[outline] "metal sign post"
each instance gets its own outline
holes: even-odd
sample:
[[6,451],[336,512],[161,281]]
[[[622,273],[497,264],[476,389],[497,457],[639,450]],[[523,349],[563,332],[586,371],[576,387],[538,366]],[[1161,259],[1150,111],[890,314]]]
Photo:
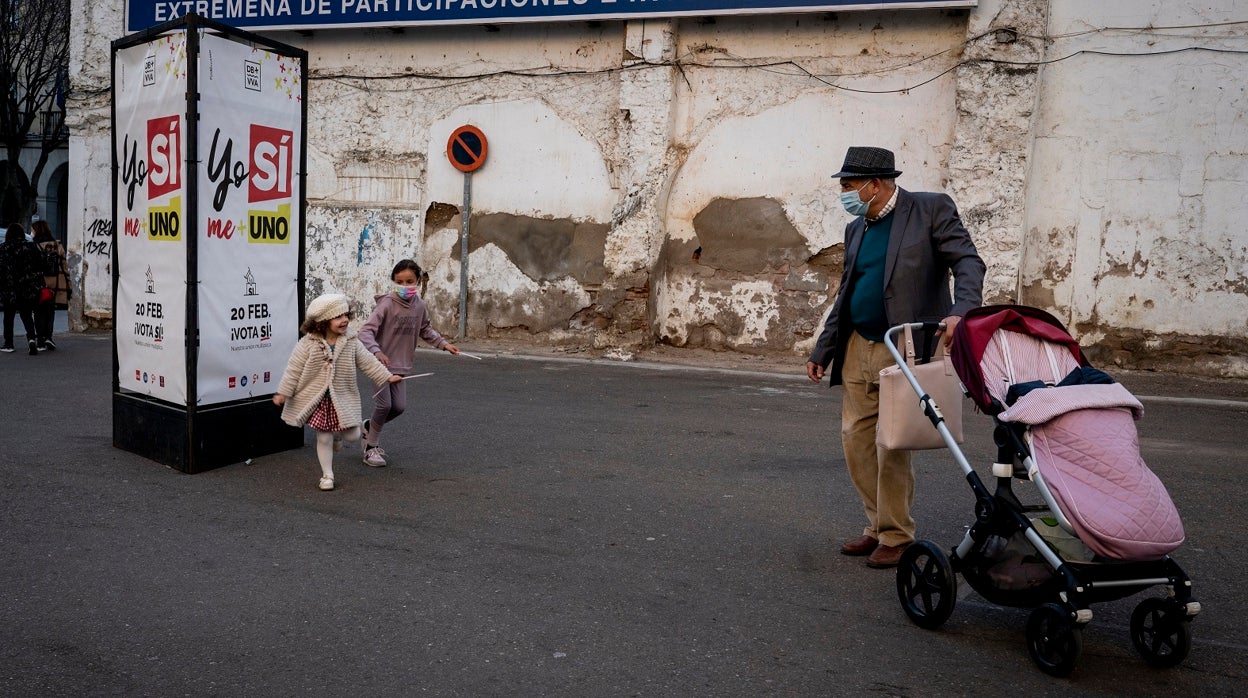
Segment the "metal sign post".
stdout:
[[465,125],[455,130],[448,139],[447,156],[453,166],[464,174],[464,193],[461,220],[461,256],[458,340],[464,339],[466,334],[469,240],[469,232],[471,212],[471,186],[472,172],[481,167],[485,160],[488,150],[488,143],[482,131],[475,126]]
[[464,175],[464,187],[461,229],[461,251],[459,311],[457,340],[463,340],[466,336],[467,292],[468,282],[469,232],[471,212],[471,185],[472,173],[467,171]]

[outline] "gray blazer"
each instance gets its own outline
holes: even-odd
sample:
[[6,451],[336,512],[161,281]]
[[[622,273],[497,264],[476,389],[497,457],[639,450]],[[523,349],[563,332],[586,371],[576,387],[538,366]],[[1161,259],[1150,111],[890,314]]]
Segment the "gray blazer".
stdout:
[[[986,268],[950,197],[942,193],[910,192],[899,188],[885,264],[884,304],[889,326],[912,322],[938,322],[951,315],[961,316],[982,303],[982,289]],[[858,217],[846,226],[844,268],[835,302],[809,360],[829,370],[831,385],[839,385],[846,345],[853,330],[847,313],[841,313],[852,290],[852,274],[865,229],[865,218]],[[954,282],[952,297],[948,286],[951,274]]]

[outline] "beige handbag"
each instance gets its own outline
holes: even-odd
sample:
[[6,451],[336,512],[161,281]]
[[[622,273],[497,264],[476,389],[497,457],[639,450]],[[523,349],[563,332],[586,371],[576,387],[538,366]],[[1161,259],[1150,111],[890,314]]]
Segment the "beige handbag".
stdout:
[[[877,445],[888,450],[920,450],[944,448],[946,444],[938,431],[924,413],[922,403],[899,366],[893,365],[880,371],[879,411],[876,436]],[[904,353],[907,366],[923,389],[932,400],[954,439],[959,444],[963,442],[962,410],[964,394],[949,356],[945,353],[942,342],[938,342],[934,356],[928,363],[916,365],[913,334],[908,324],[904,331]]]

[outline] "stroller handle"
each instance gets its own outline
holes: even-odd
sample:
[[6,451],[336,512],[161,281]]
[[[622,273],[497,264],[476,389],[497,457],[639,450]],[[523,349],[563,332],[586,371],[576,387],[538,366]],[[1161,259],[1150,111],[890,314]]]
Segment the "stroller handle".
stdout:
[[890,352],[897,359],[899,364],[904,363],[904,359],[894,341],[893,336],[902,332],[908,326],[912,331],[921,330],[925,332],[935,329],[943,332],[947,325],[943,322],[919,322],[899,324],[890,328],[885,334],[884,341]]

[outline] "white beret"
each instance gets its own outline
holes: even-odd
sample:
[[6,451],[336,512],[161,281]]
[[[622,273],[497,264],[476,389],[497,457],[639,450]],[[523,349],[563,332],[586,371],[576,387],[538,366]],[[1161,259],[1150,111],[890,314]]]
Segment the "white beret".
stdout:
[[308,306],[306,313],[306,318],[315,322],[336,318],[349,312],[349,303],[347,297],[342,294],[324,294],[314,299]]

